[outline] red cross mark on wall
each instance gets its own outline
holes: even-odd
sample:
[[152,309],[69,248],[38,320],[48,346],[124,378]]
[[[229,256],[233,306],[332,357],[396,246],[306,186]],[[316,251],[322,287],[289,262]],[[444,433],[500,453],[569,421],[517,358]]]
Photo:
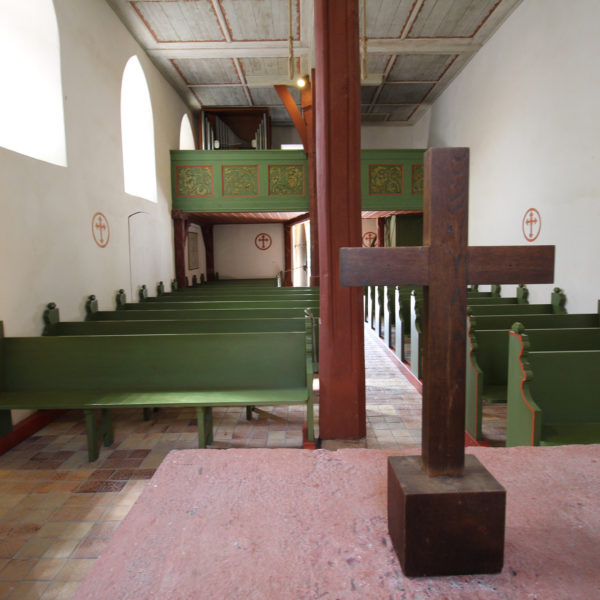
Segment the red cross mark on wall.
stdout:
[[272,239],[270,235],[265,233],[259,233],[255,239],[255,243],[256,247],[260,250],[266,250],[270,248],[272,244]]
[[105,216],[102,213],[98,212],[94,214],[92,221],[92,232],[95,243],[102,248],[106,247],[108,244],[110,236],[110,230],[108,222]]
[[362,239],[362,243],[363,247],[373,247],[377,239],[377,234],[374,232],[367,232],[363,234]]
[[539,236],[541,228],[541,217],[539,212],[534,208],[530,208],[525,213],[522,224],[522,229],[525,239],[530,242],[534,241]]

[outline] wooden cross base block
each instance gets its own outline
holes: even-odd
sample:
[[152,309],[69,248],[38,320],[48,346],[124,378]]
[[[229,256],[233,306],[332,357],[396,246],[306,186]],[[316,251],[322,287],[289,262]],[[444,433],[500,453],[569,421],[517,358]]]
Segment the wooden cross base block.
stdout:
[[420,456],[397,456],[388,458],[388,527],[391,538],[405,575],[409,577],[496,573],[502,571],[503,561],[506,491],[474,456],[466,454],[464,475],[460,477],[443,476],[430,478],[423,470]]

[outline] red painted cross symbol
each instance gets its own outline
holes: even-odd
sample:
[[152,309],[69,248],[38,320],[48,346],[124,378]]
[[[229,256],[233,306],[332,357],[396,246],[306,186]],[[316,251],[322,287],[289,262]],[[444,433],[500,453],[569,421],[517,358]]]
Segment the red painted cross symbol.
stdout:
[[377,238],[377,234],[373,232],[366,232],[362,237],[363,246],[366,247],[373,247],[375,242]]
[[[541,226],[541,218],[539,212],[534,208],[529,208],[526,212],[523,218],[523,223],[522,227],[524,236],[527,241],[534,241],[538,236],[540,232]],[[528,226],[528,232],[526,229]]]
[[95,226],[100,232],[99,234],[100,238],[100,242],[102,245],[104,241],[103,238],[103,230],[106,229],[106,225],[105,225],[100,217],[98,217],[98,219],[95,225]]
[[92,220],[92,232],[94,240],[99,247],[103,248],[107,246],[110,238],[110,230],[108,222],[106,218],[102,213],[98,212],[93,215]]
[[261,250],[266,250],[271,247],[272,241],[271,236],[265,233],[261,233],[255,237],[255,245]]

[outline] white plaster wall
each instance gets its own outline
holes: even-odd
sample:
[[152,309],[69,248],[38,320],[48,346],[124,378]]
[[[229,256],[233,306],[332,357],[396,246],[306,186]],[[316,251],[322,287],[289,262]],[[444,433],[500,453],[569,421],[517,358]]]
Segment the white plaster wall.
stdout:
[[[469,146],[471,151],[469,236],[471,245],[526,244],[521,228],[524,212],[531,207],[537,208],[542,218],[542,232],[533,244],[556,244],[555,284],[567,291],[569,312],[595,312],[600,291],[600,274],[596,262],[600,249],[598,226],[600,222],[600,119],[597,114],[600,103],[600,38],[598,31],[600,4],[597,0],[525,0],[507,20],[432,107],[429,146]],[[548,302],[551,286],[531,286],[531,302]]]
[[[284,269],[284,233],[282,224],[242,224],[238,225],[215,225],[213,230],[215,271],[219,273],[219,279],[262,278],[276,277],[277,273]],[[261,233],[266,233],[272,237],[272,246],[267,250],[259,250],[255,244],[255,238]]]
[[[428,112],[414,126],[378,125],[361,125],[361,148],[366,149],[402,149],[425,148],[428,142],[429,118]],[[282,144],[297,144],[302,143],[295,127],[272,127],[272,145],[273,149],[279,149]]]
[[365,233],[371,232],[377,234],[377,219],[366,219],[364,217],[361,221],[361,236],[365,236]]
[[[174,277],[169,150],[178,147],[180,122],[186,108],[180,98],[154,67],[108,5],[97,0],[55,0],[61,47],[68,167],[58,167],[0,148],[0,320],[4,321],[6,335],[40,335],[42,328],[42,313],[46,302],[58,303],[62,320],[81,320],[84,316],[84,302],[87,295],[96,293],[101,309],[113,309],[115,290],[130,286],[128,216],[140,211],[147,212],[153,238],[146,251],[153,256],[147,285],[152,295],[159,280],[168,281]],[[120,94],[122,74],[126,61],[134,54],[138,55],[147,78],[153,106],[156,147],[158,199],[157,204],[124,194],[120,124]],[[95,212],[103,212],[110,224],[110,242],[106,248],[100,248],[93,242],[91,220]]]
[[413,126],[383,125],[362,125],[361,130],[361,149],[418,149],[426,147],[427,142],[428,122],[428,116],[426,114],[418,123]]
[[273,126],[271,129],[271,147],[274,149],[280,149],[282,144],[301,144],[302,142],[296,128],[291,126],[287,127],[279,127]]

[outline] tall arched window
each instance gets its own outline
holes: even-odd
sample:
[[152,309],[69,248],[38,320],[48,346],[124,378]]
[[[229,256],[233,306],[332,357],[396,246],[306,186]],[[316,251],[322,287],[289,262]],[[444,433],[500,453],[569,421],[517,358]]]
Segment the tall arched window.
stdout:
[[27,156],[61,166],[67,166],[60,55],[60,46],[57,20],[52,0],[29,0],[25,3],[12,0],[0,0],[0,70],[2,81],[2,92],[0,96],[0,146]]
[[126,193],[144,198],[154,202],[157,202],[156,169],[154,127],[152,108],[149,90],[143,70],[137,56],[132,56],[127,63],[123,74],[121,92],[121,121],[124,177],[124,188]]
[[191,124],[188,115],[184,114],[181,121],[180,130],[180,135],[179,150],[195,150],[195,145],[194,136]]

